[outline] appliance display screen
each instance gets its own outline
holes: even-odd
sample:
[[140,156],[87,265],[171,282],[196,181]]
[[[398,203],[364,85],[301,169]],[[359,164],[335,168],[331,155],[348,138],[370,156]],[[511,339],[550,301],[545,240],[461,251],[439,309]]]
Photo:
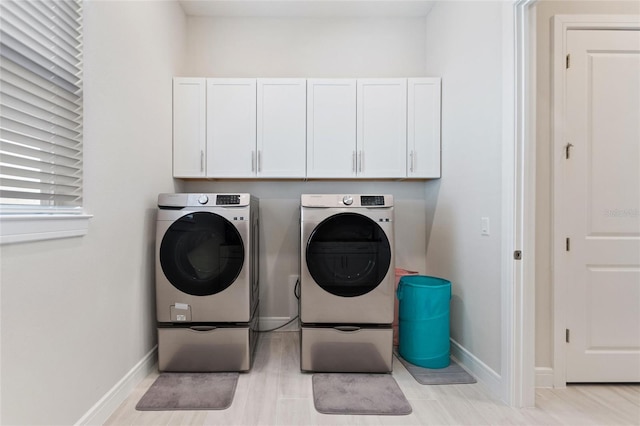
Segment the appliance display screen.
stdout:
[[217,195],[216,198],[216,205],[235,205],[240,204],[240,195]]
[[385,204],[384,200],[384,196],[361,196],[361,205],[364,206],[384,206]]

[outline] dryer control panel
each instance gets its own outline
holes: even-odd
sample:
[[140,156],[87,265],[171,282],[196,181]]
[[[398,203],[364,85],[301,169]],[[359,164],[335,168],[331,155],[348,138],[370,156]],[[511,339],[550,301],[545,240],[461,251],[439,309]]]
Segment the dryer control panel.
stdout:
[[358,208],[362,207],[367,208],[388,208],[393,207],[393,196],[386,194],[383,195],[365,194],[301,194],[301,207],[307,207],[328,208],[335,207]]
[[383,206],[385,205],[385,201],[384,196],[366,196],[364,195],[360,197],[361,199],[361,206]]
[[239,205],[240,203],[240,195],[236,194],[218,194],[216,197],[216,205]]

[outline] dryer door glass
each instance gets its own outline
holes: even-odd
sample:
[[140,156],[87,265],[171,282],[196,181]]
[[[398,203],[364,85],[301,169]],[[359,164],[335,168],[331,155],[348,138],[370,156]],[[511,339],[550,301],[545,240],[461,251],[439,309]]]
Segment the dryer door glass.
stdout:
[[239,275],[244,262],[244,247],[241,236],[233,224],[226,219],[216,214],[204,212],[198,212],[183,216],[172,224],[163,237],[160,248],[160,262],[165,275],[170,282],[179,290],[188,294],[201,296],[219,293],[231,285]]
[[330,217],[321,222],[313,231],[308,241],[306,249],[306,261],[308,269],[315,282],[325,290],[335,295],[347,297],[359,296],[368,293],[379,285],[388,273],[391,260],[391,248],[387,237],[379,225],[369,218],[360,214],[350,213],[341,213]]

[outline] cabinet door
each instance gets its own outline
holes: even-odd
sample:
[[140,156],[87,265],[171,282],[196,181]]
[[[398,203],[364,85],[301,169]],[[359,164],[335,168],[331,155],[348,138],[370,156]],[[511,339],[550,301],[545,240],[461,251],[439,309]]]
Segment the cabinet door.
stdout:
[[440,135],[441,113],[441,78],[417,78],[408,80],[408,104],[407,131],[408,163],[407,177],[422,178],[439,178],[441,174],[441,144]]
[[308,79],[307,84],[307,177],[318,178],[333,178],[354,177],[356,173],[355,165],[356,155],[356,79]]
[[173,78],[173,176],[181,178],[198,177],[205,177],[206,124],[206,86],[204,78]]
[[284,178],[291,177],[305,177],[306,141],[306,79],[257,79],[257,176],[264,177]]
[[256,175],[256,79],[237,79],[213,78],[207,80],[207,177],[252,177]]
[[359,177],[380,178],[397,178],[406,177],[406,124],[406,113],[407,79],[363,79],[358,81],[357,126],[357,165]]

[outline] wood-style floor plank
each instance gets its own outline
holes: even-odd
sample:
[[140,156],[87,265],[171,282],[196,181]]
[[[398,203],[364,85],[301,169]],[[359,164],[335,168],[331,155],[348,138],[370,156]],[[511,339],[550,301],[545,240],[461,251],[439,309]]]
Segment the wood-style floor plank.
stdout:
[[263,425],[272,426],[348,426],[479,425],[629,425],[640,426],[640,385],[573,385],[563,389],[536,389],[536,408],[514,409],[493,398],[483,384],[425,386],[417,383],[403,365],[394,358],[393,375],[414,409],[408,416],[349,416],[320,414],[315,410],[312,391],[312,374],[299,372],[299,334],[295,332],[273,332],[261,334],[251,372],[240,374],[232,406],[225,410],[203,411],[136,411],[134,407],[158,376],[158,372],[153,372],[142,381],[108,419],[106,425],[198,425],[245,426]]

